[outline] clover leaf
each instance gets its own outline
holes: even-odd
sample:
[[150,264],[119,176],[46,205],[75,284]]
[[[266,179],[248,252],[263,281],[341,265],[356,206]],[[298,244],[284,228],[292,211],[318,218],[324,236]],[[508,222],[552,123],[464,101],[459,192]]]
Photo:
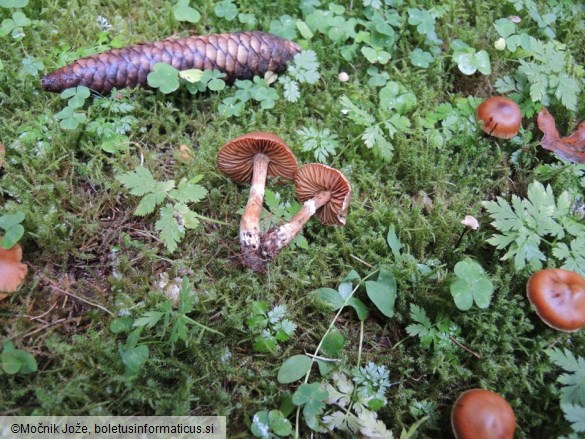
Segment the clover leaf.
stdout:
[[411,62],[414,66],[423,68],[427,69],[434,59],[432,54],[419,48],[415,48],[410,54],[410,58]]
[[480,264],[470,259],[465,259],[455,264],[454,271],[458,279],[451,283],[450,290],[456,305],[459,310],[466,310],[470,309],[474,301],[479,308],[486,308],[489,306],[493,292],[493,284],[486,276],[484,270]]
[[222,17],[229,21],[234,20],[238,14],[238,9],[236,5],[230,0],[223,0],[215,6],[214,11],[216,16],[222,18]]
[[190,0],[178,0],[172,9],[174,17],[179,21],[186,21],[192,23],[198,23],[201,17],[200,12],[195,9],[189,6]]
[[170,65],[165,63],[156,63],[153,67],[153,71],[147,75],[147,79],[148,85],[154,88],[158,88],[162,93],[167,94],[171,93],[178,89],[180,84],[179,79],[179,71]]

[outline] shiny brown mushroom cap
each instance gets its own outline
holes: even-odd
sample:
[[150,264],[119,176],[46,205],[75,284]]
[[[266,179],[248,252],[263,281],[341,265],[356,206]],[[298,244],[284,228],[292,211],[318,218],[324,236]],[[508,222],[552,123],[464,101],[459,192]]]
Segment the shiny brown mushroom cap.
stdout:
[[298,164],[294,155],[284,140],[274,134],[266,132],[252,132],[237,137],[226,143],[219,151],[217,161],[219,169],[237,183],[250,183],[252,179],[254,157],[258,154],[265,154],[269,159],[267,176],[279,176],[290,180],[294,180],[298,168]]
[[[22,257],[22,248],[17,244],[9,249],[0,248],[0,292],[11,293],[17,290],[23,281],[27,273],[28,269],[27,265],[21,263]],[[0,293],[0,300],[6,297],[6,296]],[[0,236],[0,242],[4,239]]]
[[513,137],[518,133],[522,120],[522,116],[520,108],[515,102],[508,98],[503,96],[494,96],[487,99],[479,105],[476,111],[476,117],[481,123],[482,130],[488,134],[495,137],[505,139],[509,139]]
[[461,394],[454,404],[451,413],[451,422],[453,431],[457,439],[513,439],[516,426],[516,420],[514,412],[509,403],[500,395],[491,391],[482,389],[472,389]]
[[527,282],[527,297],[534,306],[539,317],[549,326],[560,331],[569,332],[574,332],[585,326],[585,278],[577,273],[568,270],[558,269],[544,269],[533,274]]
[[316,211],[316,215],[323,224],[328,225],[345,225],[348,210],[351,198],[351,188],[350,184],[340,171],[325,165],[313,163],[302,166],[298,172],[295,181],[295,191],[298,200],[302,203],[312,198],[318,193],[323,191],[327,191],[331,193],[331,199]]

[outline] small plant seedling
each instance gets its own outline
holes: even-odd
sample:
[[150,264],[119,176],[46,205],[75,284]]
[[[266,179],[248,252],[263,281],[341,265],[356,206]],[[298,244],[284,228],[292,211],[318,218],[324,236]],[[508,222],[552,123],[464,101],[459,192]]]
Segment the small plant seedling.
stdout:
[[223,0],[217,4],[214,9],[215,14],[217,17],[224,18],[229,21],[233,21],[238,14],[238,9],[236,5],[230,0]]
[[265,302],[261,301],[256,301],[251,304],[252,310],[252,315],[246,322],[249,329],[257,335],[254,342],[254,349],[259,352],[275,352],[278,348],[278,343],[287,341],[292,337],[297,327],[295,323],[290,320],[285,318],[287,311],[286,305],[278,305],[269,310]]
[[0,361],[3,371],[8,374],[15,374],[19,373],[26,374],[36,372],[38,368],[35,358],[29,353],[24,350],[17,349],[11,341],[5,341],[4,344],[2,353],[0,355]]
[[256,437],[264,439],[269,439],[281,437],[287,437],[293,433],[292,426],[288,420],[280,410],[273,410],[269,411],[262,411],[256,412],[252,419],[251,432]]
[[453,59],[462,73],[466,75],[472,75],[477,71],[485,75],[491,74],[491,68],[489,54],[484,50],[477,51],[459,39],[455,39],[451,44],[451,48],[453,49]]
[[216,70],[206,70],[192,69],[181,71],[168,64],[160,62],[153,65],[153,71],[147,75],[148,86],[159,89],[162,93],[167,94],[174,92],[181,86],[181,79],[183,79],[184,85],[191,94],[196,94],[207,90],[214,91],[218,91],[225,88],[225,82],[221,79],[227,75]]
[[314,127],[304,127],[296,132],[301,139],[302,149],[303,152],[312,152],[315,160],[322,163],[326,163],[329,156],[335,156],[339,144],[337,135],[332,133],[328,128],[319,130]]
[[25,214],[22,212],[17,212],[13,214],[8,214],[0,216],[0,227],[3,231],[3,238],[0,244],[1,247],[5,249],[10,249],[21,239],[24,234],[24,228],[21,223],[25,220]]
[[116,176],[117,180],[130,190],[130,194],[142,197],[134,213],[139,216],[143,216],[153,213],[157,207],[167,200],[166,204],[159,209],[159,219],[155,222],[155,227],[168,251],[173,252],[185,234],[185,229],[195,229],[199,224],[200,220],[222,223],[222,222],[200,215],[189,208],[188,204],[200,202],[207,194],[207,190],[197,183],[201,180],[203,176],[197,176],[189,180],[183,179],[176,185],[174,180],[160,182],[154,179],[149,170],[142,166],[132,171]]
[[493,286],[490,280],[486,277],[485,272],[479,263],[470,259],[465,259],[455,264],[454,271],[457,278],[451,283],[450,290],[457,308],[461,310],[469,310],[474,302],[480,308],[486,308],[489,306],[493,292]]
[[[583,258],[583,248],[585,248],[585,225],[575,220],[572,216],[573,199],[566,190],[556,199],[550,185],[545,186],[536,181],[528,185],[527,198],[521,198],[516,195],[512,195],[511,203],[498,196],[496,201],[483,201],[484,206],[493,220],[492,225],[502,233],[491,236],[487,242],[499,249],[509,248],[502,260],[513,258],[516,270],[523,270],[527,264],[532,271],[540,270],[547,257],[540,247],[543,242],[552,246],[552,255],[563,262],[562,268],[585,274],[585,258]],[[549,236],[555,239],[552,243],[548,240]]]
[[68,130],[74,130],[78,128],[81,123],[85,121],[87,117],[85,113],[76,110],[83,107],[87,98],[89,98],[91,94],[89,88],[82,86],[65,89],[60,95],[61,99],[68,99],[67,107],[55,114],[55,118],[60,121],[61,128]]
[[428,348],[434,346],[435,349],[451,348],[453,344],[450,339],[451,336],[455,337],[459,334],[460,328],[456,324],[451,322],[447,317],[440,315],[437,317],[435,323],[432,323],[423,308],[411,303],[410,306],[410,316],[416,323],[406,326],[406,332],[411,336],[419,336],[421,347]]
[[186,21],[192,23],[196,23],[200,21],[201,15],[197,10],[189,6],[190,0],[178,0],[176,4],[172,7],[173,15],[178,21]]

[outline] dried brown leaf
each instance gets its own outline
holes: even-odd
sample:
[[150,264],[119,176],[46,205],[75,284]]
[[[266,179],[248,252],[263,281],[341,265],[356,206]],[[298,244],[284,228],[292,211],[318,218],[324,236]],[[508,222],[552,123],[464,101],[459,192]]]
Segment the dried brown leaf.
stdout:
[[585,163],[585,121],[581,122],[573,133],[566,137],[561,137],[556,127],[556,123],[554,118],[547,109],[543,107],[537,117],[537,122],[538,128],[542,131],[544,135],[540,143],[542,147],[553,152],[558,156],[573,163]]

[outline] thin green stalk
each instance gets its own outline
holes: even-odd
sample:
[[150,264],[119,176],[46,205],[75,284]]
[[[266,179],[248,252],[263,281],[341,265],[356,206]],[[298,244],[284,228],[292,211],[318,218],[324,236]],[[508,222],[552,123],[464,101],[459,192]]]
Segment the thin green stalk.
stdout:
[[[379,272],[380,269],[378,268],[359,281],[355,287],[345,300],[343,304],[339,309],[319,343],[311,359],[311,363],[307,373],[304,380],[305,385],[308,381],[315,358],[318,354],[326,337],[333,328],[337,320],[349,301],[353,296],[358,289],[364,282],[375,274]],[[299,438],[300,407],[297,407],[295,422],[295,438]],[[363,336],[363,331],[360,337],[360,351],[357,356],[361,356],[361,344]],[[362,322],[362,331],[363,329],[363,320]]]

